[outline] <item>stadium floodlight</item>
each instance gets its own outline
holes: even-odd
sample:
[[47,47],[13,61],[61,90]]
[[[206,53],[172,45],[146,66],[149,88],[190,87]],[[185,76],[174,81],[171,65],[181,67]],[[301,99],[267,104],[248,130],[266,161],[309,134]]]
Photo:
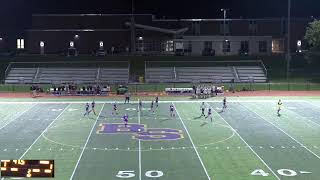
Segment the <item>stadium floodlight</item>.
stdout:
[[302,41],[300,40],[297,41],[297,46],[300,47],[302,46]]
[[104,47],[104,42],[102,41],[99,42],[99,47],[102,48]]
[[70,41],[69,46],[70,44],[70,48],[74,48],[74,42],[72,41]]
[[42,49],[45,45],[44,41],[40,41],[40,46]]

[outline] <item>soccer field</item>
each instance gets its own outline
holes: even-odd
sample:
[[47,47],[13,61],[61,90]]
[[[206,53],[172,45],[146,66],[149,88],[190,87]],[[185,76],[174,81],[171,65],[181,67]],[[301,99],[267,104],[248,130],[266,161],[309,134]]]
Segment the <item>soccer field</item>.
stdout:
[[[0,159],[39,159],[55,161],[55,179],[62,180],[118,180],[122,179],[139,180],[149,180],[153,179],[166,180],[303,180],[319,180],[320,174],[320,99],[304,98],[283,100],[284,105],[279,118],[276,113],[277,107],[277,100],[268,100],[256,97],[246,100],[238,99],[228,100],[227,109],[221,113],[222,101],[206,101],[206,106],[213,108],[213,123],[201,116],[200,101],[161,101],[154,114],[150,110],[150,102],[144,102],[142,109],[138,108],[137,102],[126,104],[118,102],[119,115],[112,115],[113,101],[97,101],[96,110],[97,116],[91,114],[87,117],[83,117],[85,101],[70,101],[66,100],[35,102],[0,102]],[[126,112],[129,117],[129,125],[127,129],[123,127],[122,117]],[[176,107],[176,116],[171,118],[169,112],[170,103]]]

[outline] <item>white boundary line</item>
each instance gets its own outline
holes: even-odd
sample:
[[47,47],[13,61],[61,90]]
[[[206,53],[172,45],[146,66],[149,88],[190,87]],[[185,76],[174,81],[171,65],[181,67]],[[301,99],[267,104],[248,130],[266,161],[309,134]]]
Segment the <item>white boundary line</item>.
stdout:
[[241,136],[226,120],[217,112],[216,111],[211,105],[207,103],[212,109],[214,111],[215,111],[218,116],[233,130],[238,136],[248,147],[258,158],[272,173],[273,174],[274,174],[277,179],[280,180],[280,178],[269,166],[254,150],[252,148]]
[[[89,101],[45,101],[31,101],[11,102],[1,102],[1,98],[0,100],[0,104],[44,104],[83,104],[89,102]],[[221,100],[209,100],[205,101],[201,100],[179,100],[175,101],[164,100],[159,102],[160,103],[173,103],[171,102],[178,103],[188,103],[211,102],[221,102]],[[257,99],[247,100],[243,100],[229,99],[228,102],[273,102],[273,103],[278,101],[277,99],[271,100],[261,100]],[[99,100],[94,102],[101,104],[112,104],[116,102],[117,104],[121,104],[124,102],[122,101],[114,101],[110,100],[106,101],[99,101]],[[306,100],[282,100],[282,102],[309,102]],[[138,101],[131,101],[131,103],[138,103]],[[146,103],[151,103],[151,101],[143,101]]]
[[[142,172],[141,174],[142,169],[141,156],[141,140],[140,139],[138,140],[139,146],[139,180],[141,180]],[[139,102],[138,105],[138,123],[141,124],[140,109]]]
[[12,122],[19,118],[28,111],[32,109],[32,108],[36,106],[36,104],[32,105],[32,106],[28,108],[17,116],[17,117],[7,122],[1,127],[0,126],[0,130],[1,130],[11,123]]
[[104,108],[105,104],[104,103],[95,121],[95,123],[94,123],[88,136],[84,146],[78,160],[72,174],[70,178],[70,180],[72,180],[75,173],[82,157],[90,138],[95,127],[97,123],[99,116],[100,118],[101,113]]
[[208,180],[212,180],[211,179],[202,160],[196,148],[190,135],[188,130],[183,121],[176,107],[172,101],[172,105],[173,105],[178,116],[183,126],[186,131],[187,134],[189,138],[191,143],[192,143],[193,148],[195,151],[201,164],[208,179]]
[[70,104],[67,106],[66,106],[64,110],[50,123],[46,128],[39,136],[31,145],[24,153],[19,159],[22,159],[26,154],[32,147],[48,129],[64,112],[69,108]]
[[267,120],[263,117],[257,113],[253,111],[251,111],[248,107],[244,106],[246,105],[240,104],[244,107],[249,111],[252,112],[261,118],[265,121],[272,125],[279,130],[285,134],[297,143],[302,147],[304,148],[319,159],[320,159],[320,157],[304,145],[300,142],[294,138],[289,134],[283,130],[279,127],[277,126],[273,123]]

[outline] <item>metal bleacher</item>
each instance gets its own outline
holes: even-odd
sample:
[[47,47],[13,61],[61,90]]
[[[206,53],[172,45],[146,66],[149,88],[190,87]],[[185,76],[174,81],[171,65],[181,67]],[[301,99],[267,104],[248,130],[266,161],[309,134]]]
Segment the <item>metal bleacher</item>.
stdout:
[[267,81],[267,78],[265,73],[262,67],[258,66],[239,66],[235,68],[239,76],[240,82],[250,82],[250,81],[263,83]]
[[[90,62],[90,66],[86,64],[77,63],[71,64],[60,63],[54,62],[56,63],[12,63],[7,67],[6,73],[5,84],[29,84],[33,83],[46,84],[74,83],[81,84],[89,84],[102,82],[105,83],[114,83],[116,82],[127,83],[129,79],[129,71],[128,62],[124,63],[118,67],[116,63],[94,63]],[[26,68],[24,67],[32,66],[32,68]]]
[[213,82],[228,83],[232,81],[242,83],[250,83],[248,82],[260,83],[267,82],[267,71],[264,66],[262,61],[246,61],[212,62],[202,62],[166,62],[167,66],[158,62],[152,64],[152,62],[148,63],[149,67],[146,65],[145,73],[145,77],[147,82],[182,82],[189,83],[193,82],[208,83]]
[[180,68],[176,68],[177,74],[177,81],[180,82],[190,82],[190,80],[196,80],[200,82],[211,82],[216,81],[227,82],[231,82],[231,80],[235,78],[233,73],[231,67],[178,67]]
[[122,83],[127,83],[129,78],[129,69],[127,68],[102,68],[101,67],[100,72],[99,80],[105,82]]
[[39,79],[35,79],[35,82],[42,83],[42,84],[67,83],[75,82],[86,83],[95,82],[96,78],[96,72],[97,72],[96,68],[40,68],[38,78]]
[[28,83],[32,83],[36,73],[37,69],[38,68],[11,68],[11,70],[9,71],[5,80],[5,83],[12,84]]
[[175,80],[175,72],[174,68],[170,67],[157,67],[153,68],[147,68],[145,74],[146,83],[147,82],[174,82]]

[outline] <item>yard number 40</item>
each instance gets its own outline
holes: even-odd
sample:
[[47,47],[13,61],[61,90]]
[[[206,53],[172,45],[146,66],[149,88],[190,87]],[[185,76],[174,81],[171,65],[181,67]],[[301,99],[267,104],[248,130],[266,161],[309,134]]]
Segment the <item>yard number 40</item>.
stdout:
[[[163,176],[165,174],[161,171],[155,170],[149,170],[151,171],[146,171],[145,176],[147,177],[154,178],[158,178]],[[133,171],[119,171],[117,175],[116,176],[116,177],[121,178],[130,178],[135,177],[135,172]]]
[[[280,169],[276,171],[278,172],[277,173],[282,176],[293,177],[291,176],[296,176],[297,174],[298,173],[293,170],[289,169]],[[251,174],[251,175],[258,176],[269,176],[269,173],[267,173],[263,170],[261,169],[258,169],[254,170]]]

